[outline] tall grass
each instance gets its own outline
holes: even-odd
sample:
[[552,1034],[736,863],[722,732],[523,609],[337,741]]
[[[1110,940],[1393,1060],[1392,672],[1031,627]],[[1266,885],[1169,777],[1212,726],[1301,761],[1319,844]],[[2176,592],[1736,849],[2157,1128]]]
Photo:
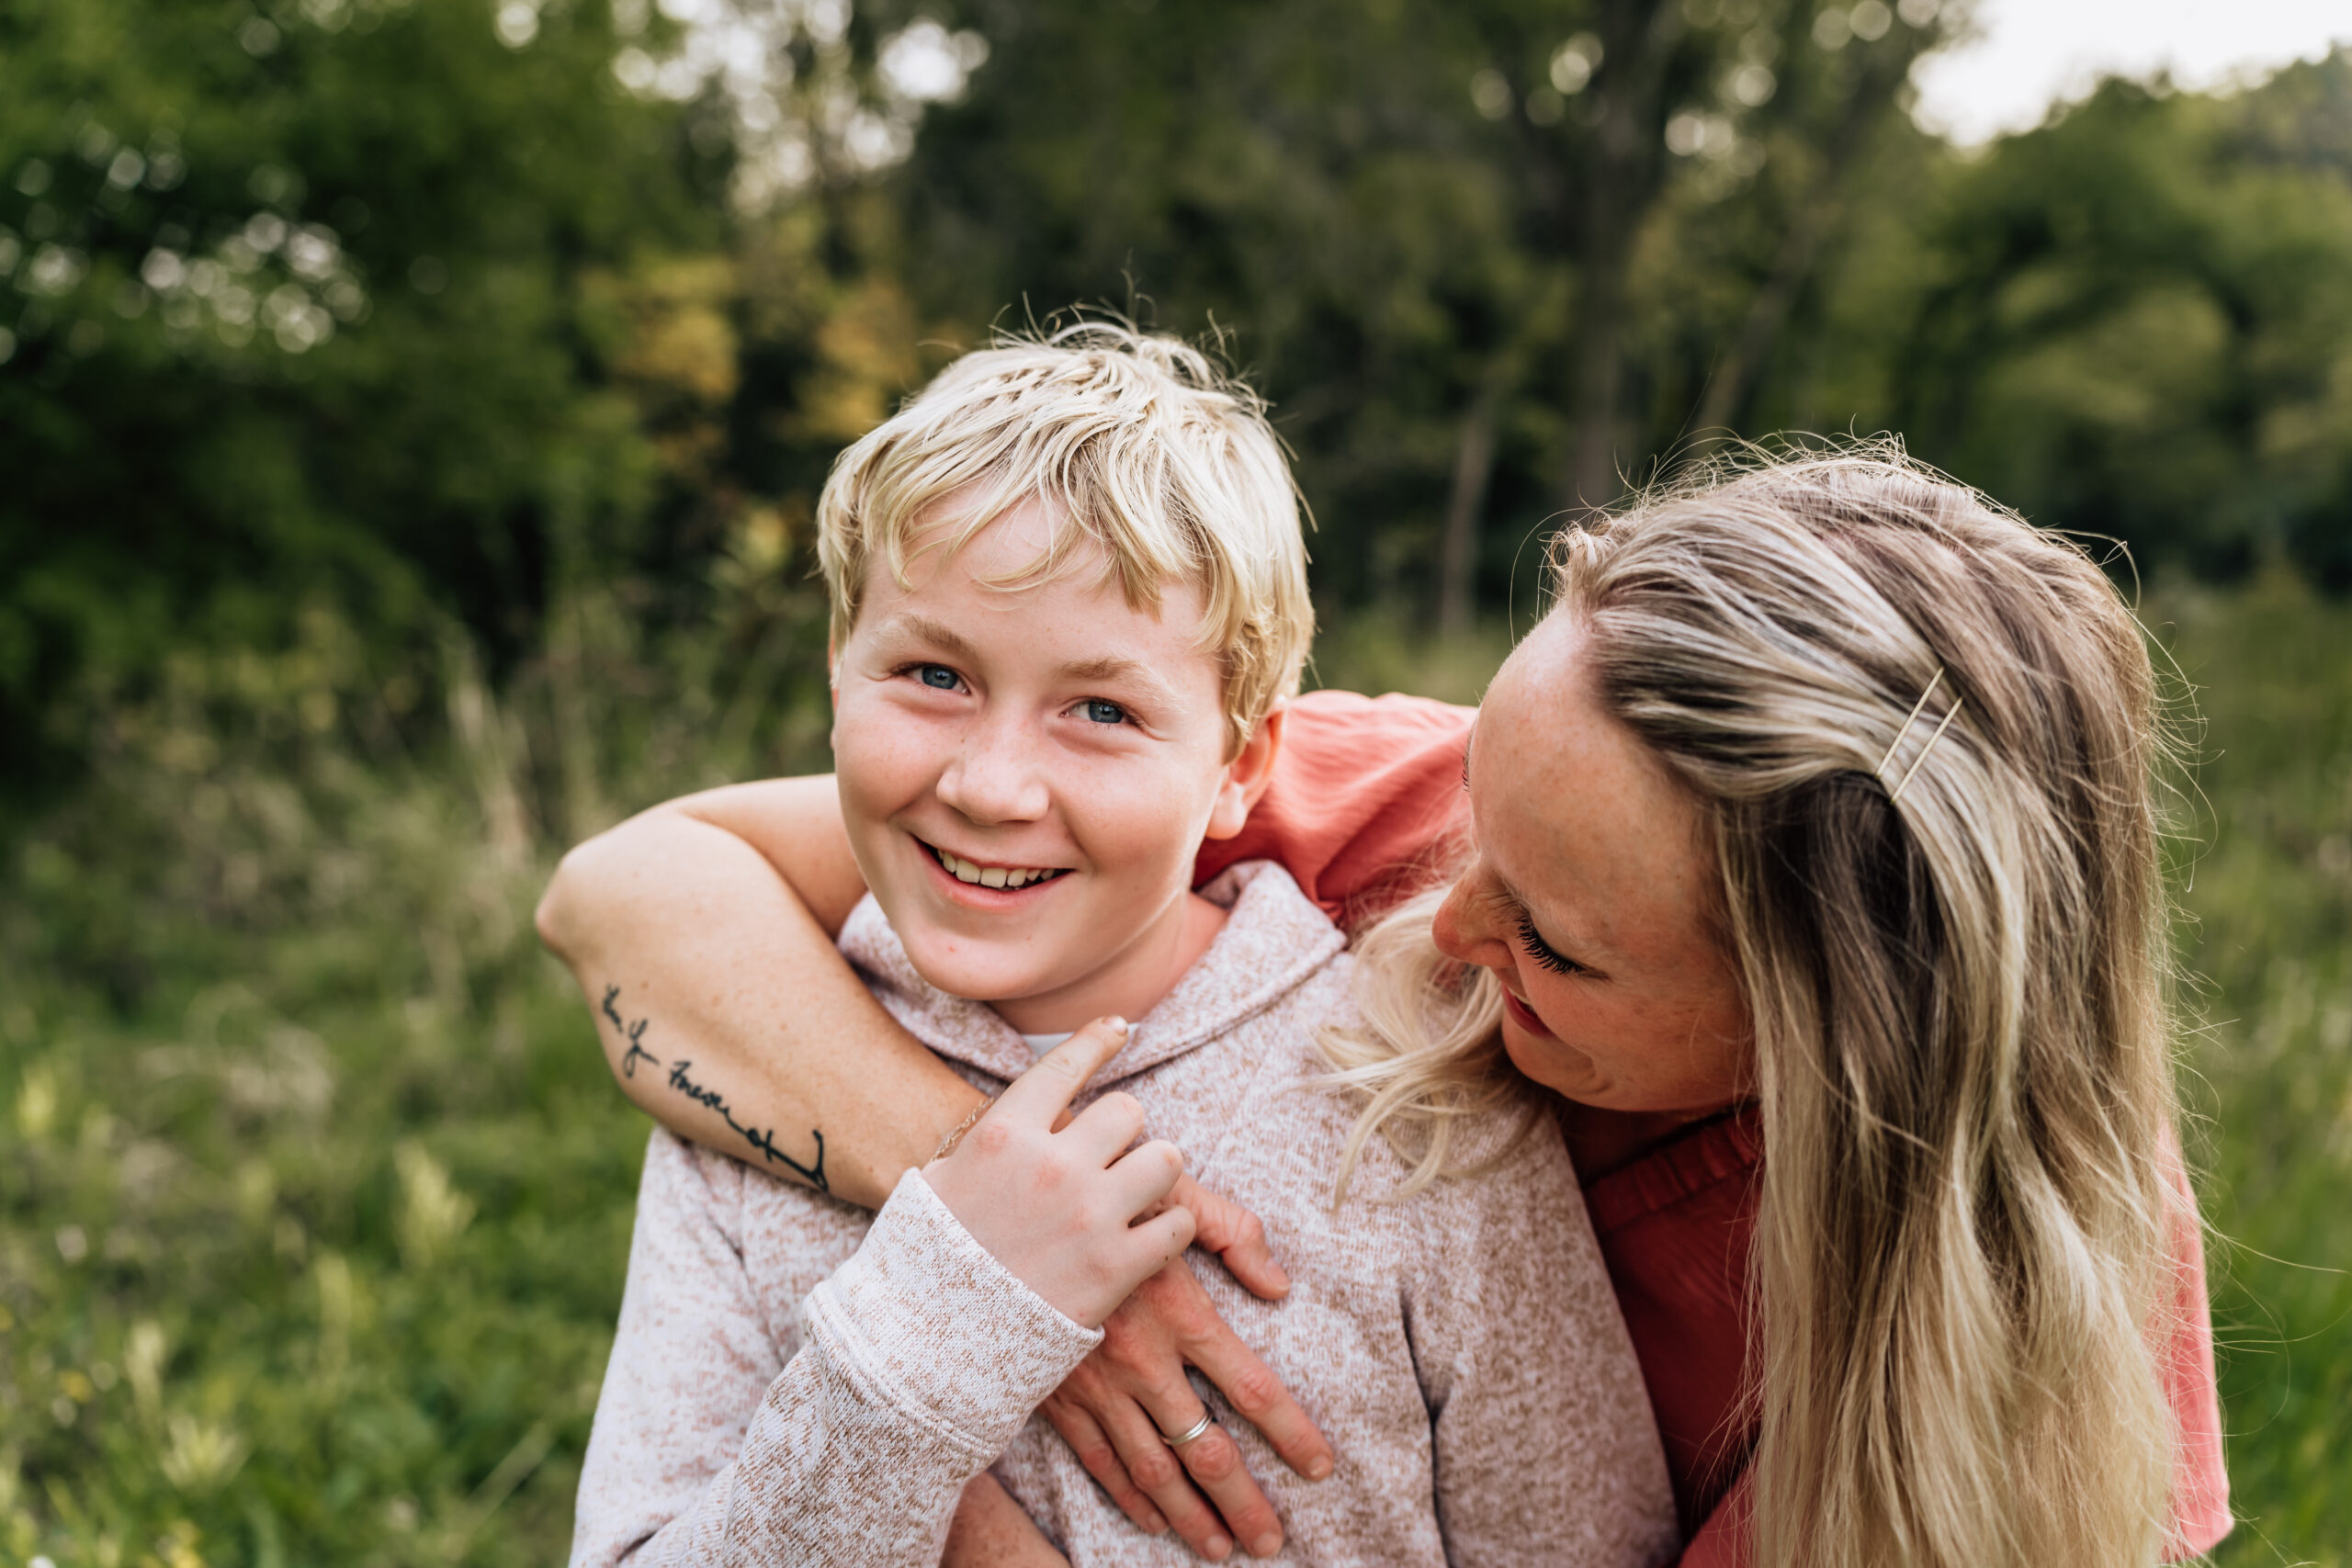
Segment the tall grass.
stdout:
[[2293,580],[2277,577],[2230,595],[2185,590],[2159,593],[2147,615],[2195,690],[2201,719],[2199,785],[2184,822],[2181,949],[2195,987],[2188,998],[2206,1025],[2184,1053],[2186,1099],[2198,1122],[2188,1141],[2212,1237],[2211,1258],[2233,1502],[2242,1524],[2215,1557],[2230,1568],[2307,1562],[2336,1568],[2352,1562],[2352,608],[2319,602]]
[[535,943],[528,911],[561,845],[636,807],[690,787],[822,762],[821,615],[803,595],[688,638],[647,638],[610,599],[572,604],[549,630],[550,652],[493,692],[455,633],[400,659],[368,653],[323,612],[279,655],[183,656],[154,693],[90,704],[91,776],[84,793],[12,846],[0,929],[0,1562],[113,1564],[537,1563],[559,1560],[625,1262],[642,1124],[612,1093],[569,980]]
[[[393,660],[362,649],[323,612],[280,654],[183,658],[157,691],[91,699],[88,787],[15,840],[0,877],[0,1562],[69,1564],[517,1564],[558,1560],[622,1277],[643,1124],[610,1088],[576,993],[531,940],[527,910],[560,847],[641,804],[720,779],[822,764],[821,617],[804,595],[738,586],[718,628],[664,640],[637,632],[619,600],[586,598],[556,618],[545,657],[491,688],[456,636]],[[2154,607],[2209,720],[2182,938],[2208,1027],[2187,1046],[2214,1258],[2240,1531],[2219,1556],[2225,1564],[2344,1563],[2352,1531],[2352,1302],[2343,1215],[2352,1149],[2352,615],[2283,581],[2233,593],[2166,592]],[[1433,649],[1372,617],[1329,627],[1317,671],[1326,683],[1475,696],[1501,637]]]

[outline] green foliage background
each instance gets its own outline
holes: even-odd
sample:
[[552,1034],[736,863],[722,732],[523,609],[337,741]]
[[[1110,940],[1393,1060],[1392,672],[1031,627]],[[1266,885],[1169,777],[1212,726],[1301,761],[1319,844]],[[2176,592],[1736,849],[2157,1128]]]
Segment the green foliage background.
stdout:
[[1883,429],[2039,521],[2121,538],[2152,582],[2144,615],[2193,687],[2203,725],[2177,846],[2195,1032],[2183,1042],[2212,1245],[2239,1528],[2222,1562],[2347,1562],[2352,1300],[2335,1200],[2352,1164],[2352,616],[2333,595],[2352,585],[2352,53],[2216,96],[2115,83],[2041,129],[1963,156],[1911,127],[1904,72],[1966,20],[1956,1],[1642,0],[1068,4],[1066,0],[6,0],[0,4],[0,1562],[516,1562],[557,1555],[619,1287],[642,1124],[607,1085],[570,986],[531,940],[527,910],[560,848],[670,793],[823,761],[822,607],[808,581],[807,517],[831,457],[956,351],[1076,300],[1223,341],[1273,400],[1316,515],[1321,681],[1472,698],[1533,599],[1533,545],[1548,524],[1728,434]]

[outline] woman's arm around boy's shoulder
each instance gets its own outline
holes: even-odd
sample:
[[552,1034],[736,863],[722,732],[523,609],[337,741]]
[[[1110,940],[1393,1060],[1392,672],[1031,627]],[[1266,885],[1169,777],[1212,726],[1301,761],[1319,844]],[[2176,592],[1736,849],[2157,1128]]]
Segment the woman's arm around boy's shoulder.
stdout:
[[[1437,1499],[1452,1568],[1542,1564],[1551,1568],[1646,1568],[1672,1561],[1679,1543],[1668,1469],[1643,1378],[1553,1118],[1541,1114],[1496,1165],[1479,1174],[1445,1179],[1414,1200],[1426,1263],[1409,1292],[1416,1359],[1433,1416]],[[1499,1116],[1472,1135],[1501,1150],[1514,1123]]]

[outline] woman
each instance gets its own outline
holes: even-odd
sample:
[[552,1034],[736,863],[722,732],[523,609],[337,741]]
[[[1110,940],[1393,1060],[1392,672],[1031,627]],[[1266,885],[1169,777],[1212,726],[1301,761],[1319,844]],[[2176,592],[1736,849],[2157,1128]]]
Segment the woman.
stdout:
[[[1659,1416],[1690,1541],[1684,1562],[2138,1563],[2202,1551],[2228,1529],[2197,1233],[2176,1152],[2152,778],[2160,750],[2152,676],[2137,628],[2105,578],[2078,553],[1956,487],[1873,455],[1804,460],[1668,494],[1562,539],[1555,610],[1497,678],[1467,758],[1477,856],[1433,915],[1436,943],[1491,979],[1510,1060],[1554,1089]],[[970,1106],[853,1004],[820,941],[851,899],[818,780],[722,792],[652,814],[578,852],[551,890],[543,927],[594,993],[628,972],[674,1009],[676,1031],[763,1120],[825,1130],[840,1176],[863,1184],[922,1157]],[[1322,736],[1293,714],[1293,769],[1223,859],[1274,853],[1327,902],[1375,894],[1452,824],[1429,784],[1461,751],[1442,713],[1335,703]],[[1112,1337],[1048,1411],[1115,1496],[1215,1550],[1225,1539],[1148,1435],[1185,1427],[1179,1351],[1232,1387],[1256,1382],[1164,1274],[1114,1317]],[[1490,1068],[1484,1037],[1415,1044],[1401,1026],[1350,1053],[1392,1132],[1443,1158],[1430,1133]],[[1247,1385],[1240,1399],[1293,1462],[1311,1465],[1320,1447],[1278,1393]],[[1248,1540],[1248,1484],[1194,1442],[1184,1464]],[[692,1136],[719,1137],[639,1086],[640,1101]],[[1381,930],[1375,943],[1412,943],[1428,910]]]

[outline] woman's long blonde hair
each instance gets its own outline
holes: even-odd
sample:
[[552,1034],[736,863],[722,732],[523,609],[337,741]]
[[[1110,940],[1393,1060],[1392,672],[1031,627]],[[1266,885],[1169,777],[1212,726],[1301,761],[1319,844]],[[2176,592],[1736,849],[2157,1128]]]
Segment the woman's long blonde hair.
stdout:
[[[1751,1263],[1756,1562],[1824,1568],[2149,1565],[2161,1552],[2174,1430],[2155,1355],[2163,1257],[2177,1223],[2165,927],[2155,794],[2164,745],[2156,686],[2140,628],[2109,581],[2079,549],[1883,447],[1720,471],[1562,535],[1554,552],[1557,606],[1582,625],[1604,705],[1662,759],[1700,804],[1721,863],[1722,921],[1750,1010],[1765,1152]],[[1444,1168],[1447,1128],[1499,1093],[1491,987],[1448,973],[1430,944],[1427,902],[1388,918],[1364,939],[1368,1028],[1328,1043],[1346,1078],[1373,1098],[1358,1132],[1386,1131],[1430,1178]]]

